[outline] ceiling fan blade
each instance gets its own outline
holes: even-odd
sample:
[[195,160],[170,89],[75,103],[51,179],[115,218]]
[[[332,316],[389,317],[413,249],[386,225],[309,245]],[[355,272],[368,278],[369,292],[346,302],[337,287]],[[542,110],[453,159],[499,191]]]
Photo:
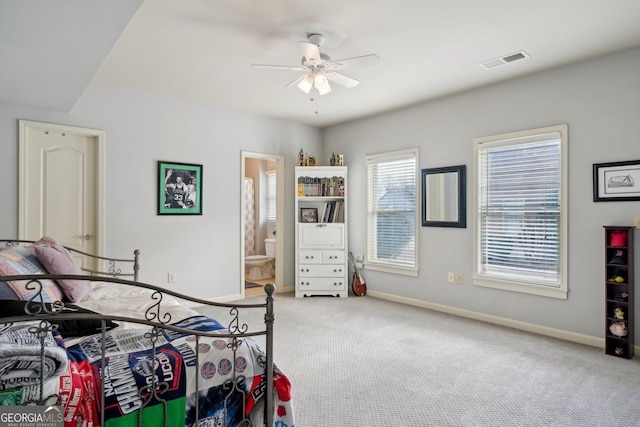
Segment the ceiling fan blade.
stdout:
[[377,63],[380,59],[378,55],[374,54],[370,54],[361,56],[332,61],[328,68],[334,70],[355,66],[362,66],[371,65]]
[[352,88],[358,85],[360,82],[357,80],[340,73],[333,71],[327,71],[325,74],[329,80],[348,88]]
[[287,88],[298,84],[304,79],[306,75],[302,75],[298,77],[285,85],[285,88]]
[[308,70],[304,67],[300,66],[292,66],[278,65],[256,64],[252,64],[251,66],[255,68],[276,69],[288,70],[295,71],[304,71]]
[[319,48],[318,46],[312,43],[305,41],[300,41],[299,43],[303,48],[303,53],[305,58],[308,63],[316,64],[320,64],[322,62],[321,59]]

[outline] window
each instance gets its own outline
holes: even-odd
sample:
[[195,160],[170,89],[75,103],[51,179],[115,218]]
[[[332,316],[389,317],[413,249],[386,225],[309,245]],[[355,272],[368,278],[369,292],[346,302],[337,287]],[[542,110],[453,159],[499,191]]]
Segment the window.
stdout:
[[566,266],[567,258],[567,125],[561,125],[545,128],[481,138],[474,140],[474,153],[476,186],[474,193],[475,216],[474,239],[474,284],[559,298],[566,298],[567,292]]
[[417,224],[416,217],[417,207],[416,192],[418,149],[408,150],[367,156],[366,160],[368,169],[367,252],[366,264],[368,269],[372,269],[402,274],[417,276]]
[[271,238],[275,235],[276,225],[276,170],[271,170],[266,172],[267,182],[267,201],[266,205],[267,227],[267,238]]

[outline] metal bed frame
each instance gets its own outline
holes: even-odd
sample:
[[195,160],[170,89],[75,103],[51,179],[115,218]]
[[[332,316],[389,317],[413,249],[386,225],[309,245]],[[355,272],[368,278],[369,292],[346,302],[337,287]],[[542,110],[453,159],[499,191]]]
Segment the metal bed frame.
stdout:
[[[107,268],[98,271],[86,270],[88,275],[56,275],[46,274],[1,276],[0,281],[24,281],[27,289],[37,291],[25,304],[25,315],[4,318],[0,313],[0,324],[39,321],[38,327],[30,327],[30,332],[39,337],[41,361],[44,367],[44,337],[57,328],[56,320],[83,320],[91,319],[101,321],[101,389],[100,394],[101,408],[105,408],[105,336],[108,321],[130,322],[151,327],[145,338],[149,340],[154,358],[156,349],[156,341],[164,330],[195,336],[195,347],[198,348],[200,338],[205,337],[225,338],[231,340],[227,346],[233,353],[232,377],[223,384],[225,391],[229,391],[224,402],[225,413],[227,400],[233,393],[238,392],[247,397],[242,386],[247,379],[235,370],[236,353],[246,337],[264,336],[266,344],[263,357],[259,357],[258,362],[265,370],[265,383],[271,387],[264,387],[264,426],[274,426],[274,375],[273,352],[274,299],[275,285],[269,284],[265,285],[266,298],[263,304],[238,304],[218,303],[196,298],[149,284],[137,281],[139,268],[139,250],[135,250],[133,259],[122,259],[97,256],[68,248],[70,251],[106,262]],[[149,306],[141,318],[100,314],[64,312],[65,304],[62,300],[45,305],[42,294],[43,286],[40,280],[53,280],[66,279],[107,282],[139,288],[145,288],[151,291]],[[163,310],[162,302],[167,295],[198,305],[217,307],[228,310],[229,319],[226,333],[197,331],[171,325],[171,314]],[[154,400],[164,405],[164,422],[166,427],[167,419],[167,402],[160,396],[163,384],[154,376],[152,383],[137,393],[143,403],[139,413],[138,425],[142,425],[142,409]],[[241,314],[247,316],[250,310],[260,310],[264,312],[264,329],[250,330],[248,325],[240,320]],[[27,404],[43,405],[54,398],[59,402],[59,396],[43,396],[44,373],[42,369],[39,380],[40,395]],[[196,375],[195,388],[196,404],[194,425],[199,425],[199,398],[198,375]],[[18,244],[30,244],[35,242],[24,240],[0,240],[0,245],[12,246]],[[254,426],[249,418],[245,418],[240,426]],[[131,272],[122,272],[120,267],[123,263],[130,266]],[[200,371],[200,360],[196,351],[196,369]],[[100,412],[100,425],[104,425],[104,411]],[[134,278],[132,280],[122,279],[121,276]]]
[[[87,258],[100,261],[107,265],[99,270],[94,270],[82,267],[81,268],[88,275],[98,277],[107,277],[130,278],[134,281],[138,281],[140,268],[139,259],[140,251],[137,249],[133,251],[133,259],[106,257],[88,253],[71,247],[62,245],[69,251]],[[3,243],[5,247],[9,247],[17,245],[28,245],[37,243],[32,240],[8,239],[0,239],[0,247]],[[121,270],[126,267],[125,272]]]

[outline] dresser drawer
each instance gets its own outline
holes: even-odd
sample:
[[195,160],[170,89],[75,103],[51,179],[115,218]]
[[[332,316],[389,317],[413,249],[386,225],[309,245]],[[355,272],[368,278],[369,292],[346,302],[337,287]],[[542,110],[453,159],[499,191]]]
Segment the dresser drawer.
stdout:
[[336,251],[326,250],[322,252],[322,264],[345,264],[345,256],[344,251]]
[[342,290],[346,289],[346,280],[343,278],[304,278],[300,277],[298,284],[298,290],[302,291],[309,290],[327,290],[331,291],[336,290]]
[[320,264],[325,263],[323,259],[323,251],[319,250],[300,250],[298,254],[298,262],[301,264]]
[[300,277],[346,277],[346,273],[345,266],[336,264],[334,265],[325,265],[305,264],[301,264],[298,269],[298,273]]

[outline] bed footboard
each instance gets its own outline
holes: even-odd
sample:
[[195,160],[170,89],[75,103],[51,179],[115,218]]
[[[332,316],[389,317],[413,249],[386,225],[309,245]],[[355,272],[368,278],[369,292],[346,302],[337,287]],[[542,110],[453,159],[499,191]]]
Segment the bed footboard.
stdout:
[[[265,285],[266,301],[260,304],[234,304],[218,303],[191,297],[149,284],[112,277],[104,277],[99,280],[108,286],[137,288],[149,299],[145,310],[137,317],[85,312],[70,304],[59,301],[45,303],[40,292],[43,280],[96,280],[94,276],[60,275],[22,275],[1,277],[6,281],[22,281],[27,288],[38,291],[30,300],[24,302],[23,312],[12,316],[0,311],[0,356],[3,351],[3,338],[21,336],[19,340],[27,353],[34,355],[31,375],[9,384],[0,376],[0,391],[12,387],[30,387],[32,397],[19,404],[57,404],[65,407],[65,415],[74,423],[80,419],[84,425],[95,424],[103,425],[110,419],[123,416],[136,417],[139,426],[162,420],[160,425],[208,425],[273,426],[275,421],[274,402],[284,406],[273,385],[289,381],[281,372],[274,372],[273,354],[274,298],[275,285]],[[80,379],[86,384],[95,384],[95,419],[89,419],[91,410],[71,402],[70,393],[63,385]],[[221,314],[215,318],[200,315],[175,319],[173,313],[178,300],[208,307]],[[65,336],[62,327],[68,322],[88,322],[98,322],[97,333],[73,338]],[[264,313],[264,326],[250,325],[244,320],[250,310]],[[264,413],[257,415],[249,409],[257,403],[264,404]],[[85,405],[92,400],[89,392],[80,399]],[[255,340],[264,339],[264,348]],[[61,361],[61,350],[68,359]]]

